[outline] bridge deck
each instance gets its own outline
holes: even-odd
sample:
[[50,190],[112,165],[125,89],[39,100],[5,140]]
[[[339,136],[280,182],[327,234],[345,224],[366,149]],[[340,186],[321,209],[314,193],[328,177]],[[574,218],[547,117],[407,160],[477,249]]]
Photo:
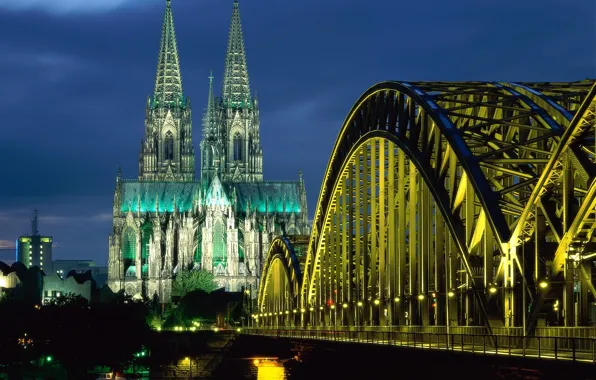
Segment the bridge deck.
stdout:
[[449,334],[443,333],[428,333],[379,330],[357,330],[349,329],[321,330],[252,328],[241,331],[245,334],[299,339],[322,340],[365,344],[386,345],[423,349],[453,351],[485,355],[499,355],[551,360],[562,360],[587,363],[596,363],[596,338],[560,337],[523,337],[512,335]]

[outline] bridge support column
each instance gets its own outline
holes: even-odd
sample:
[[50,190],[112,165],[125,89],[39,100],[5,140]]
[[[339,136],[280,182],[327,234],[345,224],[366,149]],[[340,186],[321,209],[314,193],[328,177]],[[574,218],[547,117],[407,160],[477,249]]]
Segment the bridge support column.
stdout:
[[576,326],[576,302],[574,288],[574,264],[573,260],[568,259],[565,261],[564,280],[563,302],[564,306],[564,319],[565,327],[572,327]]

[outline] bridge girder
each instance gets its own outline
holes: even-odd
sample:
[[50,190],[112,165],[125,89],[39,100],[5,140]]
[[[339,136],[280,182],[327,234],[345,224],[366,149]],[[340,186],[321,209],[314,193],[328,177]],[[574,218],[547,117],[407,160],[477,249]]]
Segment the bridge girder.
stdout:
[[263,270],[258,295],[258,311],[253,317],[258,319],[259,314],[267,313],[271,313],[273,317],[283,317],[283,314],[296,314],[300,306],[298,297],[302,281],[302,270],[301,265],[304,260],[296,251],[297,247],[305,246],[309,236],[295,235],[289,236],[281,236],[277,237],[271,242]]
[[[548,250],[548,243],[564,242],[569,248],[578,237],[592,239],[594,206],[594,89],[592,81],[571,83],[509,83],[475,82],[386,82],[375,85],[362,95],[347,117],[331,155],[317,203],[300,294],[300,307],[311,310],[308,316],[311,324],[338,323],[338,310],[342,324],[400,324],[479,323],[509,326],[521,325],[521,303],[542,304],[545,297],[538,288],[538,281],[548,276],[547,265],[552,267],[568,257],[568,249]],[[590,276],[586,275],[586,288],[591,286]],[[532,240],[535,248],[525,254]],[[500,316],[494,320],[495,308]],[[571,210],[573,204],[579,212]]]

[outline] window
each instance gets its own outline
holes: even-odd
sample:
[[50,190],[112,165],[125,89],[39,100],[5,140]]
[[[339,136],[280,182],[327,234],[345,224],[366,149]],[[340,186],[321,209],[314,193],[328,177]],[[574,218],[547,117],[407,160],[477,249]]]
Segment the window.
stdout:
[[124,260],[128,260],[133,263],[136,259],[136,237],[135,233],[133,229],[129,227],[125,230],[123,234],[122,245],[122,257]]
[[164,160],[173,160],[174,158],[174,148],[173,137],[172,133],[168,131],[166,134],[164,142]]
[[241,161],[242,159],[242,145],[243,145],[242,141],[242,137],[238,133],[234,136],[233,141],[233,157],[234,161]]

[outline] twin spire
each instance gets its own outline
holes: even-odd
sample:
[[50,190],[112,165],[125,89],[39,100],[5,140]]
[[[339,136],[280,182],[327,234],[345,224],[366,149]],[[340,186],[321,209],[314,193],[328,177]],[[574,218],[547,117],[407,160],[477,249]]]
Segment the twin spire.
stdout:
[[245,50],[241,21],[238,1],[234,0],[233,11],[230,26],[228,43],[223,83],[222,96],[224,103],[233,106],[241,106],[250,102],[250,89]]
[[168,103],[175,102],[183,98],[182,82],[177,44],[174,25],[174,21],[171,6],[171,0],[166,0],[166,7],[162,29],[162,33],[158,60],[158,64],[154,95],[154,101],[162,103]]
[[[243,35],[241,24],[238,1],[235,0],[230,27],[223,83],[222,98],[225,103],[235,107],[250,103],[250,89]],[[171,0],[166,0],[166,7],[162,30],[154,95],[154,101],[162,103],[170,103],[183,100],[182,80],[171,4]],[[210,83],[214,79],[211,74]]]

